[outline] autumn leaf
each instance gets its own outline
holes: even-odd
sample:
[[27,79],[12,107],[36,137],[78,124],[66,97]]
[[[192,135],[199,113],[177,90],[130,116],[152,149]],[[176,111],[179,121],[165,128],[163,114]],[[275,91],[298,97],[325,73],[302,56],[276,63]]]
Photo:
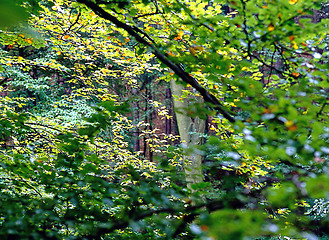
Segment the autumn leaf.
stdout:
[[268,27],[269,32],[270,31],[274,31],[274,29],[275,29],[273,24],[271,23]]
[[172,52],[170,51],[167,51],[168,55],[173,57],[174,56],[176,55]]
[[284,123],[288,130],[291,131],[295,131],[299,128],[297,126],[293,121],[289,120]]
[[189,52],[194,56],[198,53],[203,51],[205,49],[201,46],[191,46],[193,47],[189,47]]
[[32,39],[25,39],[26,42],[30,44],[32,44]]
[[289,4],[295,4],[300,0],[289,0]]
[[299,73],[295,72],[294,72],[291,74],[295,77],[298,77],[299,75]]
[[296,124],[293,125],[289,127],[288,128],[289,131],[296,131],[298,128]]
[[196,52],[194,48],[192,46],[191,48],[190,46],[189,51],[194,57],[196,54]]
[[184,35],[184,32],[182,31],[180,31],[177,36],[178,37],[173,38],[176,40],[181,40],[183,35]]
[[150,26],[147,26],[144,31],[147,32],[149,32],[151,28]]
[[290,120],[289,120],[284,123],[286,127],[290,127],[294,125],[294,122]]
[[297,50],[298,48],[298,46],[296,42],[295,41],[291,42],[293,43],[293,48]]
[[208,231],[209,229],[210,228],[206,225],[201,225],[200,227],[202,231]]
[[265,114],[270,114],[271,112],[271,110],[267,108],[265,108],[263,112]]

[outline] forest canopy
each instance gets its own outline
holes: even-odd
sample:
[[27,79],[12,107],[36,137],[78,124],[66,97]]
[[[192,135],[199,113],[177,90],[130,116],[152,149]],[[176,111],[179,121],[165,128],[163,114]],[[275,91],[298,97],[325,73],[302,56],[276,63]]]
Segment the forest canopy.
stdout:
[[208,0],[133,0],[49,0],[9,1],[0,2],[0,239],[283,239],[327,239],[329,235],[329,164],[328,81],[329,73],[328,28],[329,4],[323,0]]

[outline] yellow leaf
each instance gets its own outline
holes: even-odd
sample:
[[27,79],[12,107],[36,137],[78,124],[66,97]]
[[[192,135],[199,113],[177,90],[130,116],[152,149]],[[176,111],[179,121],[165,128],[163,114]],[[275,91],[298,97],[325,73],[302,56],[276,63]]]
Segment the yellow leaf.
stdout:
[[290,127],[294,125],[294,122],[290,120],[289,120],[285,122],[285,126],[288,127]]
[[298,48],[298,44],[297,46],[296,42],[293,41],[292,44],[293,42],[293,48],[297,50]]
[[151,27],[149,26],[147,26],[144,30],[145,32],[149,32]]
[[271,23],[268,27],[269,32],[270,31],[273,31],[275,29],[273,24]]
[[287,127],[289,131],[296,131],[298,127],[297,126],[293,121],[289,120],[285,122],[285,126]]
[[290,4],[295,4],[299,1],[297,0],[290,0],[289,3]]
[[173,38],[176,40],[181,40],[183,35],[184,35],[184,32],[182,31],[180,31],[177,36],[178,37]]

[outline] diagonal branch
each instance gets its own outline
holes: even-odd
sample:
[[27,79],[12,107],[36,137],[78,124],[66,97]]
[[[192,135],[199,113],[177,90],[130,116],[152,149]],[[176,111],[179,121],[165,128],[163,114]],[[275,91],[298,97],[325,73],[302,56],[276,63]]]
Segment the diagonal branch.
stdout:
[[12,80],[10,78],[4,77],[2,78],[0,78],[0,86],[5,85],[8,80]]
[[186,83],[191,85],[194,89],[198,91],[203,98],[205,102],[209,103],[215,107],[213,108],[223,115],[223,117],[227,119],[231,122],[235,122],[235,119],[231,115],[231,114],[226,111],[223,106],[216,97],[207,91],[204,87],[199,84],[197,80],[188,73],[183,70],[178,64],[176,64],[169,59],[161,52],[157,49],[155,45],[147,41],[144,37],[139,34],[139,31],[136,31],[136,27],[133,27],[127,24],[122,22],[101,7],[94,3],[88,0],[76,0],[80,3],[84,4],[92,10],[99,16],[111,22],[119,28],[123,29],[136,39],[140,43],[149,48],[153,54],[157,57],[159,61],[166,65],[169,68],[177,75]]

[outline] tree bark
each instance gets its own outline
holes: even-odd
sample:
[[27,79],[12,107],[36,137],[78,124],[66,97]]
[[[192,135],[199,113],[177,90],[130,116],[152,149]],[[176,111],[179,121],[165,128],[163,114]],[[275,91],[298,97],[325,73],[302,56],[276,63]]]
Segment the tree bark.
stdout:
[[[170,103],[171,103],[171,91],[170,87],[167,87],[166,90],[165,98],[166,100],[166,106],[168,110],[168,115],[171,116],[172,116],[172,111],[171,107],[172,107]],[[165,120],[165,134],[168,135],[172,133],[171,122],[172,119],[166,117]]]
[[[137,126],[139,121],[139,113],[140,109],[138,101],[136,100],[137,101],[133,101],[132,106],[133,104],[133,110],[134,108],[133,114],[134,124],[136,125],[134,133],[133,132],[134,137],[133,144],[134,152],[139,152],[140,150],[140,139],[139,135],[140,135],[139,127]],[[137,94],[137,90],[135,89],[133,89],[133,94],[135,95]]]
[[[200,117],[192,118],[181,112],[183,109],[187,109],[189,106],[188,100],[181,101],[174,98],[174,104],[176,115],[178,128],[181,140],[181,143],[184,149],[187,149],[196,145],[201,144],[202,139],[199,135],[204,133],[205,129],[205,120],[198,118]],[[202,166],[202,156],[195,151],[187,151],[185,156],[184,163],[184,168],[187,185],[187,188],[194,192],[191,185],[200,183],[203,181]],[[180,97],[184,88],[183,86],[178,84],[173,80],[171,80],[171,90],[173,95]]]

